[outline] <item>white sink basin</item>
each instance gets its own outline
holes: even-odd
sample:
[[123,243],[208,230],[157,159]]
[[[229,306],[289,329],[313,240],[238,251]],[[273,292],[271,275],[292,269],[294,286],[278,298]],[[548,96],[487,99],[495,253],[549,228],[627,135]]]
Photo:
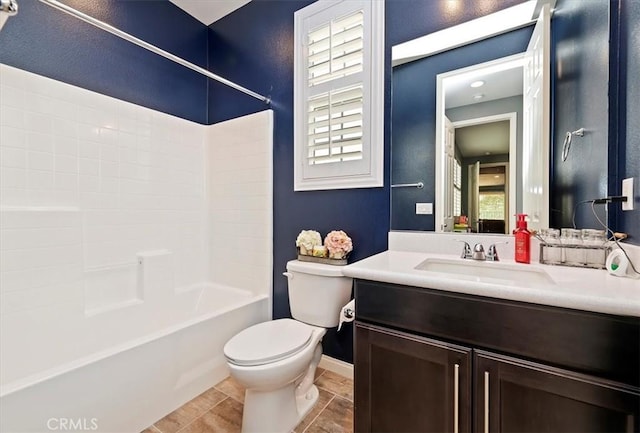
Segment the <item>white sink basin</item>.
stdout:
[[496,262],[477,261],[466,259],[444,259],[428,258],[415,267],[416,270],[428,271],[446,275],[451,278],[456,279],[461,279],[505,285],[525,287],[537,287],[542,286],[555,285],[553,279],[543,270],[535,268],[528,268],[527,265],[507,264]]

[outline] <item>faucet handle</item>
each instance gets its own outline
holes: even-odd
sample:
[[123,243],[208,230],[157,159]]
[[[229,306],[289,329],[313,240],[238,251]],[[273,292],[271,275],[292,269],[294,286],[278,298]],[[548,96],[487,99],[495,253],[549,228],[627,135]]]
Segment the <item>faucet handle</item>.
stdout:
[[464,244],[463,246],[463,250],[461,254],[461,258],[466,259],[472,258],[472,254],[470,245],[465,241],[457,239],[455,239],[456,242],[460,242]]
[[484,248],[482,244],[480,243],[476,243],[473,250],[472,258],[475,260],[485,260],[486,258]]
[[487,253],[486,260],[491,261],[499,261],[498,253],[497,250],[496,245],[499,244],[507,244],[510,242],[506,241],[504,242],[497,242],[490,245]]

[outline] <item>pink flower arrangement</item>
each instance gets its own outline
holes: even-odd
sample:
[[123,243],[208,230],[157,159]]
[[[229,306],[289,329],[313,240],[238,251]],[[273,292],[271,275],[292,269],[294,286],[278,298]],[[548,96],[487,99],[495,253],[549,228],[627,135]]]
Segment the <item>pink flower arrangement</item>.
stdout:
[[346,257],[347,253],[351,252],[353,248],[352,241],[350,237],[343,231],[332,231],[325,236],[324,244],[328,251],[331,258],[340,259]]

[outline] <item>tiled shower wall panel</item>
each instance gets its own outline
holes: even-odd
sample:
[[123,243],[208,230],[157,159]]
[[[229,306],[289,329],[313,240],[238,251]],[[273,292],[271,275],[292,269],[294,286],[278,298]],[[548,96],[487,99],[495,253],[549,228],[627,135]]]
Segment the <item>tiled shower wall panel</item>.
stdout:
[[[144,302],[145,292],[140,290],[140,276],[136,269],[139,253],[164,249],[171,267],[174,288],[190,286],[207,280],[205,180],[204,126],[0,64],[0,285],[3,352],[17,349],[21,353],[65,359],[65,350],[50,337],[65,335],[70,339],[63,345],[73,350],[78,321],[95,312],[134,302]],[[1,362],[2,383],[14,378],[3,375],[8,371],[29,371],[28,365],[16,366]],[[38,357],[23,357],[22,363],[38,362]]]
[[209,126],[207,148],[209,163],[210,230],[211,248],[210,280],[221,284],[252,291],[255,295],[270,295],[272,275],[272,177],[273,110],[266,110],[261,112]]

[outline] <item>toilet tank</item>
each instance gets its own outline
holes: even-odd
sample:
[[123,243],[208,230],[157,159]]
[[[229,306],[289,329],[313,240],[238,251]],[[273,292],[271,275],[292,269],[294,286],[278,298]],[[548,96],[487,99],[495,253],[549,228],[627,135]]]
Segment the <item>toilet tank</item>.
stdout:
[[302,322],[312,325],[327,328],[338,326],[341,308],[350,301],[352,289],[352,278],[343,276],[342,266],[331,265],[294,260],[287,263],[288,290],[291,313],[293,318]]

